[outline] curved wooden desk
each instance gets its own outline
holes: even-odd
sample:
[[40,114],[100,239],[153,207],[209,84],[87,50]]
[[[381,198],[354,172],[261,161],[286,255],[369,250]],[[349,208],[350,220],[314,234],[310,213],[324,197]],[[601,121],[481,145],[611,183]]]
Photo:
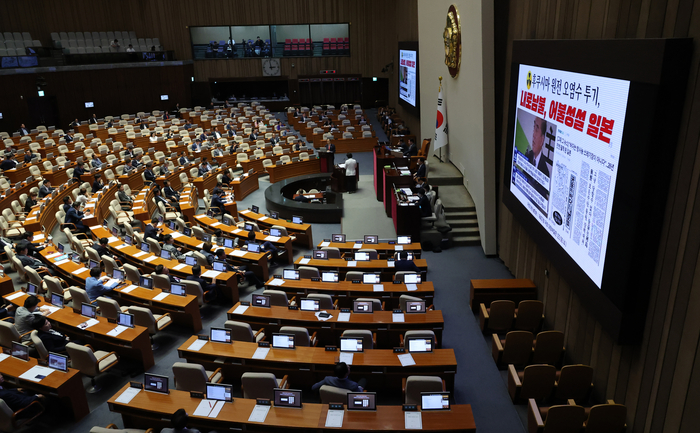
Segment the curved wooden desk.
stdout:
[[260,213],[255,213],[248,209],[239,211],[239,216],[243,219],[256,222],[260,227],[271,228],[274,224],[285,228],[289,234],[295,236],[296,238],[295,242],[299,243],[303,245],[307,245],[309,249],[313,249],[313,242],[312,225],[307,223],[297,224],[291,222],[283,219],[275,219]]
[[285,164],[269,166],[266,169],[269,174],[270,183],[275,183],[285,179],[310,174],[319,173],[321,172],[320,165],[320,161],[317,157],[312,159],[302,160]]
[[[393,277],[396,272],[394,268],[389,266],[387,260],[382,260],[356,261],[356,266],[348,266],[349,262],[344,259],[330,259],[324,260],[300,257],[294,263],[294,268],[297,269],[301,266],[308,266],[317,268],[319,272],[326,270],[339,271],[339,279],[344,279],[348,271],[369,272],[380,272],[382,281],[393,281]],[[426,259],[416,259],[413,260],[417,267],[421,270],[423,281],[426,281],[427,263]]]
[[343,243],[339,242],[332,242],[329,240],[325,240],[317,244],[317,249],[324,247],[338,248],[341,253],[348,253],[357,251],[360,249],[374,249],[381,255],[393,257],[396,252],[401,251],[413,252],[415,258],[420,258],[422,249],[420,242],[413,242],[408,245],[402,245],[390,244],[387,242],[381,242],[377,244],[364,244],[360,239],[360,243],[356,243],[352,241],[348,241]]

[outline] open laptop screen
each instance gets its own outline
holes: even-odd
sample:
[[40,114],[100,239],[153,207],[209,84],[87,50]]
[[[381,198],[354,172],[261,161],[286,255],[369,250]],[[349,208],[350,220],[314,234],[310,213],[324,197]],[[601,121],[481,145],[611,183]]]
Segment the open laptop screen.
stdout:
[[413,273],[411,274],[404,274],[403,278],[405,284],[421,284],[422,280],[421,274]]
[[298,270],[292,269],[284,269],[283,272],[283,278],[286,280],[299,280],[300,278],[300,274]]
[[67,372],[68,368],[68,356],[50,352],[48,356],[48,365],[49,367],[63,372]]
[[332,234],[331,238],[333,243],[334,242],[341,243],[345,243],[346,241],[346,235],[344,234]]
[[313,258],[315,259],[319,259],[324,260],[328,259],[328,252],[324,250],[314,250],[313,253]]
[[157,374],[144,373],[144,389],[147,391],[163,393],[169,393],[169,380],[167,376],[155,375]]
[[370,259],[370,254],[366,252],[356,252],[355,254],[354,252],[354,257],[355,261],[369,261]]
[[215,400],[219,401],[232,402],[232,385],[228,384],[224,384],[206,383],[206,398],[210,400]]
[[363,342],[362,338],[346,337],[340,337],[340,350],[343,352],[363,352]]
[[263,295],[253,294],[251,300],[251,305],[261,307],[270,307],[270,296],[268,295]]
[[91,318],[95,318],[96,316],[96,306],[91,304],[86,303],[82,303],[81,306],[81,314],[86,317]]
[[294,335],[288,334],[281,334],[273,333],[272,340],[272,348],[295,349]]
[[318,299],[314,299],[302,298],[300,301],[300,309],[304,311],[319,311],[320,309],[320,302]]
[[21,344],[21,343],[12,341],[11,350],[11,355],[16,358],[20,359],[24,361],[29,361],[29,347]]
[[411,244],[411,236],[398,236],[397,239],[397,244],[400,245],[406,245]]
[[118,322],[118,326],[119,325],[127,327],[132,328],[134,327],[134,317],[132,314],[119,312]]
[[375,393],[371,392],[362,392],[356,393],[352,392],[347,394],[347,410],[376,410],[376,397]]
[[301,399],[301,390],[279,389],[274,389],[274,405],[284,407],[300,408],[302,404]]
[[227,328],[220,328],[212,327],[210,330],[210,339],[212,342],[229,343],[231,342],[231,330]]
[[356,313],[372,313],[373,311],[373,302],[369,301],[362,301],[354,300],[353,303],[353,312]]
[[426,311],[425,308],[425,301],[407,301],[406,304],[406,313],[423,313]]
[[378,244],[378,236],[376,235],[365,235],[364,238],[364,244]]
[[408,352],[417,353],[429,353],[433,352],[433,340],[430,338],[409,338],[406,345],[408,349]]
[[422,392],[421,395],[421,411],[432,410],[450,410],[449,392]]
[[334,272],[326,271],[327,272],[322,272],[321,275],[322,282],[326,282],[335,283],[339,282],[339,276],[338,272]]
[[364,284],[379,284],[380,282],[380,276],[379,274],[371,273],[364,273],[363,276],[363,280],[362,280]]

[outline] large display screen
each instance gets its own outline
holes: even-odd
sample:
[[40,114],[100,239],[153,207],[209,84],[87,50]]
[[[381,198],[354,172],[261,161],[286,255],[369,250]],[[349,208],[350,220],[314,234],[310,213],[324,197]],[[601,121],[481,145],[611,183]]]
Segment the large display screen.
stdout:
[[511,165],[510,191],[526,208],[597,286],[601,287],[610,222],[630,83],[628,81],[521,64],[518,73],[516,120]]
[[413,50],[399,50],[399,97],[412,106],[416,107],[417,102],[416,98],[417,88],[417,51]]

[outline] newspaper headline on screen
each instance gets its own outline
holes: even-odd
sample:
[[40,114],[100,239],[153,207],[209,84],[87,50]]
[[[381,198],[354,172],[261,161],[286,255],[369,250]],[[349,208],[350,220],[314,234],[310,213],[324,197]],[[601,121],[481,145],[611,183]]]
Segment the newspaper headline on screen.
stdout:
[[400,59],[399,74],[399,97],[413,106],[416,106],[416,82],[417,52],[410,50],[399,50]]
[[622,80],[520,64],[519,70],[510,190],[515,196],[600,288],[622,139],[630,82]]

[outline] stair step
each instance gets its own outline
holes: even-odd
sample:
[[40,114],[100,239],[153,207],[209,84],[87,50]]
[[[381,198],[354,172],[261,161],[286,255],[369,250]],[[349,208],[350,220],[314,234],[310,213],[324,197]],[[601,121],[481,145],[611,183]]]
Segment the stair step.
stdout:
[[448,219],[454,218],[455,219],[475,219],[477,218],[476,211],[449,211],[445,208],[445,217]]
[[452,236],[452,246],[481,246],[480,236]]
[[451,232],[454,237],[467,236],[479,236],[479,230],[478,226],[470,227],[452,227],[452,225],[451,224],[452,230]]
[[446,221],[453,229],[457,228],[470,227],[478,227],[478,221],[474,220],[470,220],[462,219],[456,220],[446,219]]

